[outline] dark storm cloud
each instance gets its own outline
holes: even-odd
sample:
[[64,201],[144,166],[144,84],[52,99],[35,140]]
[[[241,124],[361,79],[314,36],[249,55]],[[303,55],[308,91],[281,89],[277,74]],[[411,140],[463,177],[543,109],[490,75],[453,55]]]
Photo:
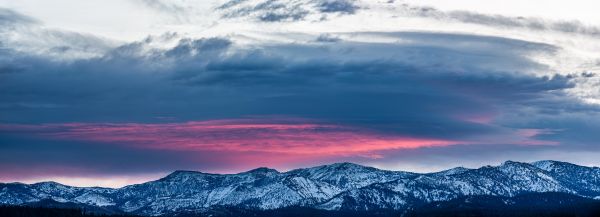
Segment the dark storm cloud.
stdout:
[[[397,33],[394,37],[412,39],[412,44],[342,42],[329,45],[268,45],[259,49],[239,49],[229,40],[220,38],[184,39],[175,47],[166,51],[156,50],[148,52],[143,48],[148,41],[129,44],[115,49],[103,57],[66,63],[59,63],[10,51],[4,54],[14,59],[9,65],[27,65],[23,72],[3,75],[0,96],[3,100],[1,122],[23,122],[27,123],[96,121],[113,122],[136,121],[148,122],[157,121],[156,117],[167,117],[182,121],[241,117],[251,115],[282,115],[314,118],[373,127],[385,132],[454,138],[472,134],[493,133],[496,128],[462,119],[464,117],[489,115],[510,104],[520,105],[521,101],[542,97],[550,91],[570,88],[569,78],[559,76],[549,77],[535,77],[512,72],[517,69],[541,67],[522,56],[530,52],[552,52],[552,46],[500,38],[430,33]],[[481,46],[461,46],[461,41],[476,43]]]

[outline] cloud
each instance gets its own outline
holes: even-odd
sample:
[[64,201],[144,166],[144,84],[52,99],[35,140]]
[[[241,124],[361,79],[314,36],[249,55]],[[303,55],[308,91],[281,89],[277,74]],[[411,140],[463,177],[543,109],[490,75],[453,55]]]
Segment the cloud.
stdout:
[[123,123],[94,124],[78,123],[34,125],[1,125],[2,132],[23,133],[30,134],[44,138],[59,140],[83,141],[122,145],[143,149],[190,151],[249,152],[263,152],[273,154],[301,155],[313,157],[336,156],[368,155],[377,151],[399,149],[412,149],[421,147],[450,145],[457,142],[423,138],[411,138],[411,136],[378,134],[369,130],[355,127],[314,123],[306,121],[278,119],[274,120],[264,119],[247,119],[243,120],[220,120],[196,122],[152,124]]
[[275,1],[267,1],[254,5],[249,5],[244,1],[233,0],[223,4],[217,8],[220,10],[225,11],[223,17],[230,18],[252,16],[259,20],[270,22],[290,20],[302,20],[309,12],[298,4],[290,4],[285,2]]
[[16,25],[26,25],[37,24],[41,22],[33,18],[17,12],[16,11],[5,8],[0,8],[0,25],[4,28]]
[[174,3],[169,4],[169,3],[159,0],[141,0],[142,3],[147,6],[156,9],[160,11],[165,11],[171,13],[181,13],[185,11],[185,8]]
[[44,58],[61,59],[65,60],[95,57],[101,56],[108,50],[112,49],[116,44],[114,41],[87,34],[45,28],[41,22],[35,19],[12,10],[0,8],[0,40],[0,44],[3,49],[3,53],[0,57],[0,61],[9,63],[3,63],[2,71],[17,71],[24,67],[11,64],[13,57],[22,55],[29,56],[40,55]]
[[206,4],[202,2],[194,2],[194,4],[190,5],[190,2],[182,1],[175,1],[153,0],[135,0],[135,2],[141,3],[145,7],[150,9],[155,12],[158,12],[159,15],[168,15],[168,17],[173,19],[178,22],[183,22],[183,23],[191,21],[192,13],[202,13],[194,10],[193,9],[198,7],[198,4]]
[[201,54],[206,57],[210,53],[216,52],[218,53],[223,50],[231,46],[231,41],[226,39],[220,38],[207,38],[209,39],[194,40],[186,39],[179,41],[178,45],[164,53],[166,57],[174,57],[176,58],[181,57],[183,58],[191,56],[196,56],[197,54]]
[[335,35],[327,34],[321,34],[317,37],[316,41],[319,42],[337,42],[341,40],[340,38],[333,36]]
[[448,146],[456,142],[436,139],[414,138],[398,135],[380,135],[370,130],[347,126],[334,125],[307,120],[295,119],[263,119],[220,120],[196,122],[150,124],[130,123],[73,123],[32,125],[18,124],[0,125],[0,180],[13,179],[37,179],[50,176],[74,177],[83,177],[124,175],[131,176],[169,172],[178,169],[187,169],[220,172],[246,170],[261,166],[268,166],[283,169],[296,165],[335,161],[341,158],[377,158],[381,151],[408,149],[431,146]]
[[[21,169],[23,165],[63,174],[137,174],[154,173],[177,169],[198,169],[208,171],[236,171],[258,166],[285,168],[323,162],[387,158],[400,151],[461,144],[492,146],[500,140],[514,146],[556,146],[557,139],[522,133],[522,129],[540,129],[539,125],[523,126],[498,124],[497,118],[513,108],[544,108],[546,103],[535,101],[541,98],[561,98],[560,91],[571,88],[570,76],[539,77],[511,71],[544,68],[523,57],[532,52],[552,52],[552,46],[502,38],[426,33],[380,33],[407,40],[412,43],[370,43],[346,41],[311,44],[269,44],[262,47],[245,47],[228,38],[181,39],[172,48],[162,49],[149,46],[157,40],[172,40],[174,34],[119,46],[102,57],[64,63],[38,56],[8,53],[18,63],[27,63],[28,67],[17,73],[4,74],[0,95],[3,102],[1,122],[18,124],[4,124],[1,131],[6,141],[2,153],[13,156],[5,158],[3,165]],[[143,157],[147,160],[125,166],[115,166],[126,159],[123,153]],[[103,164],[93,159],[113,159],[111,164]],[[31,172],[20,176],[34,178],[42,174]],[[43,159],[26,164],[20,164],[26,159]],[[168,163],[153,167],[147,161]],[[285,121],[290,117],[297,117],[304,121]],[[481,45],[471,46],[464,41]],[[39,150],[30,153],[24,150]],[[389,162],[384,160],[368,162]]]
[[323,14],[353,14],[359,8],[356,4],[354,0],[319,0],[283,1],[278,0],[258,1],[230,0],[217,7],[218,10],[222,11],[223,17],[227,18],[250,17],[262,21],[268,22],[293,21],[303,20],[310,16],[318,16],[320,20],[324,18]]
[[[446,11],[428,6],[419,6],[399,1],[368,1],[346,0],[297,0],[291,1],[269,0],[230,0],[218,4],[213,11],[203,11],[203,13],[212,13],[216,12],[225,18],[248,18],[252,20],[264,22],[287,22],[307,20],[316,22],[327,20],[332,15],[361,15],[356,12],[382,9],[386,9],[377,11],[379,13],[405,17],[415,17],[438,20],[445,22],[454,22],[479,25],[489,27],[526,29],[534,31],[547,31],[595,36],[600,35],[600,27],[586,25],[577,20],[553,20],[535,17],[510,16],[491,14],[485,14],[473,11],[455,10]],[[162,12],[177,16],[179,20],[187,20],[191,17],[198,16],[199,11],[193,11],[203,4],[199,2],[192,4],[188,2],[153,0],[141,0],[144,5]]]
[[355,12],[359,7],[355,5],[355,0],[322,0],[317,2],[317,4],[321,12],[331,13],[332,12],[338,12],[351,14],[355,13]]
[[[1,86],[4,112],[3,122],[29,122],[144,121],[157,121],[156,117],[173,117],[177,120],[201,120],[244,117],[250,115],[278,115],[322,119],[350,124],[366,125],[390,132],[405,132],[411,135],[459,138],[471,134],[491,133],[499,129],[461,118],[488,116],[498,112],[500,106],[526,106],[527,100],[552,95],[551,91],[559,91],[571,88],[570,78],[561,76],[539,77],[513,72],[517,70],[527,70],[544,68],[523,56],[533,52],[552,52],[553,47],[548,45],[491,37],[409,32],[386,34],[412,43],[371,43],[344,41],[330,44],[274,44],[256,48],[245,48],[226,38],[181,39],[176,46],[165,50],[148,47],[152,39],[120,46],[102,57],[60,64],[40,57],[21,56],[16,53],[7,53],[13,60],[10,65],[26,64],[28,68],[19,73],[9,73],[4,76],[5,85]],[[27,107],[21,105],[56,105],[51,109]]]
[[514,17],[499,15],[491,15],[468,11],[442,11],[432,7],[428,7],[414,6],[406,4],[402,4],[398,9],[400,13],[406,16],[414,16],[434,19],[446,21],[467,23],[487,26],[509,28],[521,28],[536,31],[553,31],[557,32],[581,34],[585,35],[594,36],[600,35],[600,28],[593,26],[588,26],[576,20],[570,21],[552,21],[540,18],[528,17]]
[[[50,175],[68,176],[74,173],[79,177],[103,174],[123,174],[132,175],[167,172],[177,169],[190,169],[221,172],[245,170],[260,166],[267,166],[285,170],[300,165],[313,165],[346,160],[374,162],[378,163],[394,161],[392,156],[425,151],[435,147],[465,146],[467,144],[474,144],[493,148],[496,143],[478,143],[481,141],[457,141],[408,136],[400,134],[385,134],[372,129],[346,125],[333,124],[317,120],[279,117],[234,119],[173,123],[68,123],[46,124],[0,124],[0,142],[5,145],[0,146],[0,164],[4,170],[0,174],[0,181],[6,176],[33,179]],[[545,132],[542,130],[529,129],[506,135],[504,141],[513,146],[543,146],[548,144],[537,144],[531,138]],[[36,168],[34,170],[14,169],[24,167]],[[128,163],[132,159],[139,159],[134,162]]]
[[[27,167],[59,173],[103,174],[154,173],[177,169],[199,169],[216,171],[246,169],[257,166],[274,166],[284,168],[327,162],[350,160],[391,165],[399,159],[417,160],[405,153],[416,153],[433,160],[447,154],[455,159],[465,156],[492,156],[494,149],[506,157],[513,153],[538,153],[561,150],[596,151],[595,123],[600,119],[598,107],[584,102],[569,93],[597,77],[592,73],[556,72],[535,57],[548,56],[553,58],[564,49],[558,45],[503,37],[462,33],[408,31],[290,32],[255,34],[241,31],[235,34],[216,34],[208,30],[205,37],[173,32],[132,42],[113,43],[109,40],[89,35],[49,29],[35,23],[28,26],[20,26],[3,35],[0,54],[0,153],[5,177]],[[262,17],[271,21],[320,18],[312,17],[315,10],[329,10],[325,14],[351,16],[343,1],[326,1],[331,8],[321,9],[321,1],[312,1],[308,8],[301,4],[281,5],[276,0],[260,6],[248,1],[229,2],[224,10],[258,18],[272,11],[276,15]],[[483,22],[486,18],[473,15],[468,22]],[[129,156],[144,159],[132,164],[125,163]],[[307,15],[284,12],[294,10],[312,12]]]

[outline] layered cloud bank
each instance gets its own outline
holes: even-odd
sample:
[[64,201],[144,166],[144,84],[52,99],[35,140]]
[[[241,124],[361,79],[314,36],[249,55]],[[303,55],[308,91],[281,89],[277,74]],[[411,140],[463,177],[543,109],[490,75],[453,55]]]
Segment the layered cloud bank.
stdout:
[[[180,169],[232,172],[260,166],[282,169],[340,161],[353,161],[386,168],[429,170],[451,166],[477,166],[511,159],[529,161],[549,158],[585,164],[597,164],[600,117],[600,38],[600,29],[588,22],[547,17],[521,17],[485,13],[480,11],[452,11],[400,1],[313,0],[263,1],[136,1],[107,2],[107,4],[133,8],[144,19],[115,24],[113,29],[93,29],[52,21],[47,14],[31,11],[52,22],[25,13],[26,3],[3,4],[6,8],[0,9],[0,151],[0,181],[25,181],[67,177],[137,177]],[[124,24],[131,28],[115,33]],[[72,4],[83,10],[91,6]]]

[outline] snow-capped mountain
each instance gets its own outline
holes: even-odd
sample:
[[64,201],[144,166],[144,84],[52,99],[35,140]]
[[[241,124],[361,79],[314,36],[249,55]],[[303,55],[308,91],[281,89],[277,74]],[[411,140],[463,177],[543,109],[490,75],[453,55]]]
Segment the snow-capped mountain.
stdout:
[[158,180],[116,189],[71,187],[52,182],[30,184],[14,183],[0,184],[0,204],[19,205],[38,202],[50,199],[55,201],[90,205],[123,212],[147,215],[158,215],[181,212],[203,212],[215,207],[227,206],[263,210],[297,206],[309,207],[327,210],[359,210],[388,209],[401,210],[416,206],[433,202],[446,201],[467,196],[495,196],[512,197],[527,193],[558,192],[590,198],[600,197],[600,168],[580,166],[568,163],[553,161],[542,161],[531,163],[524,163],[508,161],[498,166],[487,166],[476,169],[456,168],[435,173],[422,174],[398,171],[389,171],[348,163],[341,163],[281,172],[267,168],[260,168],[237,174],[213,174],[190,171],[178,171]]

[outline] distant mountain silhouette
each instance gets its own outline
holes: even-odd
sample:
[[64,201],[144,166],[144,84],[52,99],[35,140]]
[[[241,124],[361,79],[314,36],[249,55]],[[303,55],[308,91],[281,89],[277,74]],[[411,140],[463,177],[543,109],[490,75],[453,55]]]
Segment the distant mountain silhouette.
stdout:
[[267,168],[260,168],[237,174],[213,174],[190,171],[178,171],[158,180],[116,189],[72,187],[53,182],[45,182],[28,185],[20,183],[0,184],[0,204],[38,207],[69,208],[84,209],[91,213],[109,214],[164,215],[192,215],[205,214],[234,216],[240,212],[255,215],[277,216],[282,213],[307,212],[312,216],[331,215],[351,216],[358,213],[362,216],[396,214],[423,216],[430,216],[454,210],[461,216],[473,210],[481,214],[491,214],[491,210],[502,210],[511,215],[527,215],[526,207],[537,207],[536,212],[565,210],[566,212],[586,210],[592,205],[597,205],[600,198],[600,167],[586,167],[558,161],[542,161],[530,163],[508,161],[498,166],[487,166],[476,169],[456,168],[439,172],[423,174],[399,171],[389,171],[348,163],[341,163],[281,172]]

